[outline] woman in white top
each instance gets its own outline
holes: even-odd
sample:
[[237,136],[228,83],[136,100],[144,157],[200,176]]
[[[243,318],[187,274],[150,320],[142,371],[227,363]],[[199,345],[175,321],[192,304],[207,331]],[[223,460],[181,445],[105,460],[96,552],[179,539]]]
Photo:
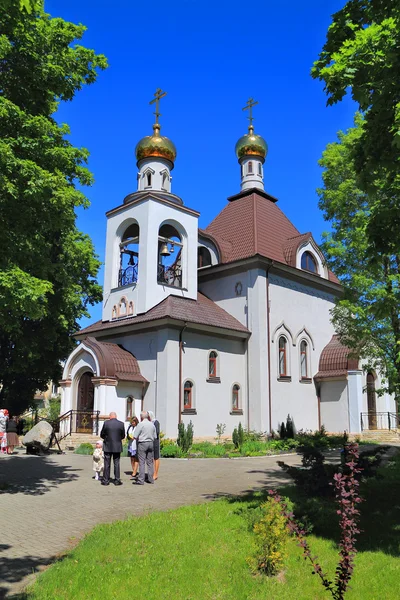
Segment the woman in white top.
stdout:
[[135,438],[134,440],[135,434],[135,429],[139,422],[136,416],[131,419],[131,423],[128,428],[127,432],[128,446],[128,454],[131,458],[132,474],[132,478],[136,478],[138,470],[139,464],[137,453],[137,444]]

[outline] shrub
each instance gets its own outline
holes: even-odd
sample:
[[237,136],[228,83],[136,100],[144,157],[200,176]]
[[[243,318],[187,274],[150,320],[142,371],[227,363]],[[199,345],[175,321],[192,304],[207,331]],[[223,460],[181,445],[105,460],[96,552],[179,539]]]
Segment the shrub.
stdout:
[[238,429],[235,427],[232,434],[232,441],[235,448],[238,449],[239,447],[239,438]]
[[243,445],[244,441],[244,431],[241,422],[239,422],[238,429],[238,440],[239,448]]
[[285,548],[289,535],[286,523],[286,518],[281,509],[280,505],[272,498],[268,498],[267,500],[261,507],[263,515],[259,521],[255,523],[253,530],[255,535],[255,542],[256,548],[254,556],[248,559],[249,565],[254,573],[260,572],[270,576],[276,575],[282,570],[285,556],[286,556]]
[[226,428],[226,424],[222,423],[218,423],[216,427],[217,438],[218,444],[221,442],[221,438],[222,436],[225,432]]
[[290,439],[294,438],[294,426],[293,421],[290,415],[288,414],[286,422],[286,438],[290,438]]
[[178,433],[177,444],[181,449],[183,453],[187,452],[191,446],[193,442],[193,424],[191,420],[185,429],[185,423],[178,423]]
[[181,448],[178,446],[174,444],[169,444],[171,445],[166,445],[162,448],[160,453],[163,458],[176,458],[182,456]]
[[163,437],[161,437],[161,432],[160,435],[160,451],[163,447],[167,446],[176,444],[175,443],[175,441],[173,439],[165,438],[163,433]]
[[281,441],[282,440],[286,438],[286,429],[285,424],[283,421],[280,426],[279,433]]
[[242,455],[246,456],[250,456],[251,454],[263,452],[266,453],[267,446],[265,442],[261,441],[251,440],[247,440],[249,441],[245,441],[240,449]]
[[82,443],[74,452],[74,453],[84,455],[92,455],[94,450],[93,445],[89,443],[85,442],[87,443]]

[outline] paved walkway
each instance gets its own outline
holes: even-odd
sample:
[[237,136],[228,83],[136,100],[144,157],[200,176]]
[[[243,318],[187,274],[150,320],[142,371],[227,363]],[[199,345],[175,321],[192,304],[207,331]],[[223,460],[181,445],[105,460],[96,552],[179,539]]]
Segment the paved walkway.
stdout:
[[[71,454],[42,457],[24,455],[23,450],[12,456],[0,456],[0,598],[10,598],[33,580],[35,573],[71,547],[96,524],[124,518],[129,515],[139,515],[151,510],[172,509],[182,505],[203,502],[224,495],[243,493],[250,490],[274,486],[286,480],[286,476],[276,464],[277,457],[228,459],[198,459],[188,460],[166,459],[161,460],[160,477],[155,485],[133,486],[129,480],[130,460],[122,457],[121,463],[124,485],[119,487],[112,485],[105,487],[92,479],[92,457]],[[285,461],[291,464],[298,462],[299,456],[285,457]]]

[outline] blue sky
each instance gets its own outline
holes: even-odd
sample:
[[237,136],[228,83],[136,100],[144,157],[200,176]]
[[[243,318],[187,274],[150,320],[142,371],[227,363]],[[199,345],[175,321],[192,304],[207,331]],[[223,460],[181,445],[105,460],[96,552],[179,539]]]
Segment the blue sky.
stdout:
[[[125,196],[136,189],[135,145],[140,138],[152,132],[153,107],[148,106],[157,86],[169,92],[161,105],[162,133],[173,140],[179,154],[173,172],[172,191],[182,197],[185,204],[201,211],[200,226],[205,227],[226,204],[226,198],[240,191],[240,170],[234,152],[235,141],[247,130],[246,114],[241,110],[251,95],[260,103],[254,110],[256,132],[264,136],[270,149],[265,166],[265,189],[279,199],[279,206],[301,232],[312,231],[317,242],[328,227],[318,208],[316,190],[321,181],[321,170],[317,163],[326,144],[335,140],[337,131],[351,127],[355,108],[349,98],[335,107],[327,107],[322,84],[310,78],[310,69],[323,45],[332,14],[344,6],[345,0],[287,0],[279,3],[269,0],[240,1],[236,0],[180,0],[139,2],[135,0],[47,0],[45,6],[50,14],[88,27],[81,44],[107,55],[110,68],[100,74],[97,82],[78,93],[73,102],[61,105],[57,119],[70,125],[72,143],[90,150],[89,167],[96,177],[94,186],[85,190],[92,207],[78,214],[79,228],[92,236],[99,258],[104,259],[106,211],[120,204]],[[101,319],[101,306],[91,308],[92,320]]]

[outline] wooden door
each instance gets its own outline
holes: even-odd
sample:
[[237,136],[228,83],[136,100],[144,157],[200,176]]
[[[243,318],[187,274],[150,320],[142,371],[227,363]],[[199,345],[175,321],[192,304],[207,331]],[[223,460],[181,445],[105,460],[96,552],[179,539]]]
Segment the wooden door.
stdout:
[[77,408],[78,412],[77,417],[77,432],[84,433],[93,433],[93,418],[94,396],[94,387],[92,381],[93,373],[89,372],[85,372],[81,377],[79,382],[78,391]]
[[375,381],[373,373],[367,373],[367,398],[368,412],[369,430],[377,430],[376,400]]

